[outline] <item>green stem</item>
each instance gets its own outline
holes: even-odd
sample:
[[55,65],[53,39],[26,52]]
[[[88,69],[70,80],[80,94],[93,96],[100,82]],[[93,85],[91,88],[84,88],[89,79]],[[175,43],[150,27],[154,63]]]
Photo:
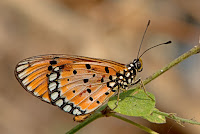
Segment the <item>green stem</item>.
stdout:
[[164,67],[155,73],[151,76],[144,80],[146,81],[142,82],[144,83],[144,85],[148,84],[148,83],[156,78],[171,68],[184,60],[189,57],[195,54],[199,53],[200,49],[200,45],[196,45],[198,46],[195,46],[187,52],[180,56]]
[[140,128],[141,129],[147,132],[147,133],[154,134],[158,134],[158,133],[144,126],[139,124],[127,119],[128,118],[125,118],[121,116],[117,115],[114,113],[110,113],[108,114],[114,117],[129,123]]
[[198,125],[200,125],[200,122],[199,122],[192,120],[181,118],[174,115],[176,114],[171,113],[167,113],[163,112],[156,110],[158,111],[153,111],[153,113],[154,113],[165,116],[165,117],[178,121],[176,122],[184,123],[188,123]]
[[108,106],[106,105],[105,105],[100,108],[88,118],[76,126],[66,133],[67,134],[73,134],[79,130],[87,125],[91,122],[99,118],[105,116],[100,112],[103,110]]
[[67,134],[73,134],[79,130],[87,125],[93,121],[99,118],[105,116],[100,112],[96,112],[98,113],[95,113],[91,116],[88,118],[83,122],[79,124],[66,133]]

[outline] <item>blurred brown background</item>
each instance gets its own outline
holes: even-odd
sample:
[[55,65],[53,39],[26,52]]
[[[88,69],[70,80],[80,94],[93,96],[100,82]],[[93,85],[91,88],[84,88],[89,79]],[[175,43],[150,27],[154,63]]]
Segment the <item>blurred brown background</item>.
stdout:
[[[69,54],[108,59],[124,63],[128,63],[136,57],[139,45],[147,23],[150,18],[151,24],[149,28],[142,47],[142,52],[151,46],[170,40],[174,41],[173,44],[156,48],[150,51],[143,56],[144,68],[143,72],[139,74],[143,79],[156,71],[168,63],[194,46],[198,44],[200,32],[199,23],[200,25],[200,1],[196,0],[185,1],[183,0],[170,0],[168,1],[156,0],[61,0],[0,0],[0,7],[0,75],[0,103],[1,107],[0,114],[0,133],[5,134],[63,134],[78,124],[72,120],[73,116],[64,112],[53,106],[47,104],[34,97],[23,89],[14,77],[14,70],[16,63],[25,58],[36,55],[56,53],[61,54]],[[157,102],[156,106],[162,111],[176,113],[180,116],[186,118],[200,121],[200,90],[199,86],[200,70],[200,55],[196,55],[191,57],[158,78],[146,86],[147,90],[155,94]],[[77,133],[82,134],[103,134],[119,134],[123,133],[130,134],[145,134],[141,130],[129,124],[111,117],[98,119]],[[130,119],[149,127],[154,130],[162,134],[196,134],[200,133],[200,127],[188,124],[182,124],[186,127],[179,126],[175,121],[167,120],[166,124],[159,125],[150,123],[140,118],[129,117]]]

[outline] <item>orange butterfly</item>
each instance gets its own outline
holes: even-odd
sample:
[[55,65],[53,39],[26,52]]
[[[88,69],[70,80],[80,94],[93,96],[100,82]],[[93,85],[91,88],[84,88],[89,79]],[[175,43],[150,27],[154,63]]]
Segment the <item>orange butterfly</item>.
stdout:
[[64,111],[72,114],[76,116],[84,117],[92,112],[98,108],[120,88],[127,90],[129,84],[133,83],[136,73],[142,70],[142,63],[141,59],[136,59],[131,63],[127,65],[119,63],[109,60],[99,59],[77,56],[67,55],[53,54],[48,55],[44,55],[32,57],[25,59],[18,63],[16,67],[15,72],[16,77],[20,83],[27,91],[31,93],[35,96],[46,102],[59,107]]
[[[23,60],[17,64],[15,71],[15,75],[17,79],[24,88],[35,96],[44,101],[51,104],[59,107],[64,111],[75,115],[75,121],[82,121],[103,104],[107,100],[117,91],[119,101],[119,90],[127,90],[129,85],[133,85],[139,82],[135,81],[136,73],[142,71],[142,61],[140,57],[146,52],[151,49],[160,45],[172,43],[169,40],[168,42],[156,45],[150,48],[145,51],[139,57],[139,53],[141,46],[142,42],[141,42],[137,58],[133,60],[130,64],[125,65],[120,63],[109,60],[92,58],[86,57],[69,55],[53,54],[37,56],[28,58]],[[150,22],[149,20],[147,27],[143,36],[142,41]]]

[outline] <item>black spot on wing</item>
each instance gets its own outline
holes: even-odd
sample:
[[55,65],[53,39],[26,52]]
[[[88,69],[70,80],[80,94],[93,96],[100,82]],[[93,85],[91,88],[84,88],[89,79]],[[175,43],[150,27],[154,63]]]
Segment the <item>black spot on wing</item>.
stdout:
[[54,60],[49,62],[51,63],[49,64],[53,65],[57,64],[57,61]]
[[83,82],[86,83],[90,80],[87,79],[84,79]]
[[109,79],[112,80],[112,75],[111,76],[110,74]]
[[48,69],[50,71],[53,69],[52,66],[49,66]]
[[75,69],[73,72],[74,75],[78,73],[77,72]]
[[110,91],[115,92],[117,91],[112,89],[112,90]]
[[104,82],[104,78],[102,76],[101,81],[102,84]]
[[90,64],[86,64],[86,68],[88,69],[92,69],[91,68]]
[[105,95],[109,95],[109,92],[106,92]]
[[58,59],[60,57],[54,57],[54,59]]
[[90,99],[88,100],[93,101],[93,98],[91,97],[88,98]]
[[91,93],[91,89],[88,88],[87,91],[89,93]]
[[107,73],[109,73],[109,71],[108,67],[105,67],[106,74]]

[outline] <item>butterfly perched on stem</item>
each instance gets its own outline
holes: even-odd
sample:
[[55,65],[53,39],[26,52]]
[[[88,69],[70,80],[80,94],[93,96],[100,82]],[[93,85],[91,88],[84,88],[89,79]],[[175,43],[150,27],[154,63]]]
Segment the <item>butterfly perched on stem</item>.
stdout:
[[[134,84],[135,82],[136,73],[142,71],[142,61],[140,57],[144,54],[144,52],[141,56],[136,58],[129,64],[125,65],[114,61],[102,59],[93,58],[78,56],[58,54],[52,54],[36,56],[25,59],[19,62],[16,67],[15,71],[15,75],[20,84],[29,92],[43,101],[49,103],[58,107],[64,111],[76,116],[75,120],[80,121],[85,118],[98,108],[115,93],[119,94],[120,90],[126,91],[129,85]],[[158,45],[166,44],[170,43],[170,42],[160,44]]]

